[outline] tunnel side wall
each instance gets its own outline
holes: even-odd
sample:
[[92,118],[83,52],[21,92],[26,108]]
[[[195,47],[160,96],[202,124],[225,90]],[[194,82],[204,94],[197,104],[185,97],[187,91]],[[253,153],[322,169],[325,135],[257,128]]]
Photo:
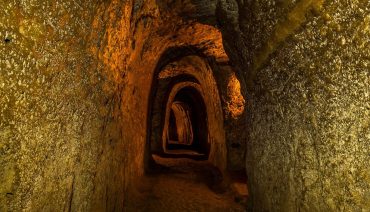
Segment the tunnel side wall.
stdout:
[[123,153],[128,150],[121,138],[120,106],[119,86],[121,79],[116,67],[122,64],[111,63],[108,59],[118,59],[116,55],[107,56],[105,48],[122,50],[122,46],[113,46],[113,41],[107,39],[107,32],[117,25],[118,20],[128,20],[131,4],[126,3],[87,1],[81,3],[72,0],[58,1],[4,1],[0,5],[0,165],[0,211],[86,211],[93,210],[106,211],[121,210],[123,206],[123,196],[127,177],[122,171],[128,162]]
[[248,88],[247,96],[247,127],[249,134],[247,142],[247,170],[251,193],[251,208],[255,211],[358,211],[370,209],[370,100],[370,77],[369,73],[370,31],[369,1],[272,1],[268,0],[248,1],[227,1],[221,0],[218,5],[217,14],[223,33],[225,48],[231,60],[236,64],[246,80]]

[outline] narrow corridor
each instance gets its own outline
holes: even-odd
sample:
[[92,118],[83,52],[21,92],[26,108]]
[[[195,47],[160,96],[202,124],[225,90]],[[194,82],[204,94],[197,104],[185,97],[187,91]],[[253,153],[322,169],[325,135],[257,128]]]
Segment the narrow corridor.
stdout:
[[53,212],[202,212],[228,211],[269,212],[326,211],[370,212],[370,0],[152,0],[2,0],[0,6],[0,212],[20,211]]

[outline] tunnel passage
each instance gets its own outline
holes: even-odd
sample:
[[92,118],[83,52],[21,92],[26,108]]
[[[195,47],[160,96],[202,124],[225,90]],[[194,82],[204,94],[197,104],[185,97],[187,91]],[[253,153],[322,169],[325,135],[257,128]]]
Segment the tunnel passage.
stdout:
[[173,103],[170,110],[170,115],[167,138],[168,144],[191,145],[193,142],[193,132],[191,118],[191,113],[190,109],[188,105],[182,102],[173,102]]
[[183,145],[187,146],[193,144],[193,127],[192,123],[191,118],[192,113],[189,105],[183,102],[178,101],[172,103],[170,111],[170,117],[168,129],[168,135],[167,140],[169,145],[174,144]]
[[209,152],[210,146],[208,139],[208,130],[206,108],[199,84],[186,82],[177,84],[170,93],[166,108],[165,121],[163,132],[163,145],[165,153],[170,154],[186,154],[204,156],[201,158],[207,158]]
[[[176,46],[195,46],[207,56],[225,64],[226,56],[222,46],[223,42],[232,63],[248,84],[247,117],[243,116],[243,104],[238,97],[230,107],[232,121],[225,129],[230,164],[247,169],[251,186],[253,209],[260,211],[359,211],[370,209],[369,147],[370,137],[369,65],[370,1],[291,1],[183,0],[123,1],[119,0],[95,1],[54,0],[46,1],[20,1],[4,0],[0,6],[0,106],[0,211],[53,211],[62,209],[72,211],[122,211],[122,204],[128,195],[126,190],[136,177],[144,175],[144,150],[151,127],[146,122],[154,116],[146,112],[153,101],[149,98],[154,69],[163,50]],[[202,87],[206,106],[210,146],[209,160],[221,167],[226,155],[220,127],[222,123],[217,103],[217,96],[213,96],[212,79],[189,71]],[[163,112],[167,108],[158,107],[156,139],[151,143],[154,151],[156,143],[162,148]],[[162,85],[164,94],[172,87],[158,82],[154,89]],[[249,147],[247,157],[241,157],[243,147]],[[168,57],[172,62],[166,61],[165,65],[182,58]],[[166,98],[158,98],[159,105],[165,104]],[[155,75],[155,81],[166,80]],[[231,89],[240,87],[231,82]],[[243,140],[242,132],[248,133]],[[208,27],[199,23],[209,23]],[[181,77],[182,81],[192,81]]]
[[[149,99],[148,118],[148,154],[150,162],[147,171],[147,176],[155,178],[162,177],[166,179],[161,186],[169,187],[168,192],[176,198],[183,197],[189,194],[193,196],[187,185],[181,190],[181,194],[177,192],[180,185],[178,179],[196,180],[198,186],[203,184],[209,191],[225,195],[230,190],[237,200],[244,203],[247,195],[246,179],[238,173],[231,173],[227,168],[228,159],[227,154],[228,150],[226,142],[225,127],[225,118],[221,96],[227,96],[218,89],[229,84],[220,84],[217,80],[217,71],[224,71],[225,67],[217,69],[217,64],[209,65],[212,61],[205,57],[197,54],[183,55],[183,49],[178,49],[181,54],[174,54],[172,50],[169,55],[163,54],[164,61],[159,59],[159,66],[153,77],[152,92]],[[176,185],[171,184],[173,176],[176,180]],[[223,79],[229,79],[229,72]],[[175,59],[172,55],[178,55]]]
[[225,170],[227,162],[223,114],[221,103],[216,82],[213,75],[213,71],[205,59],[196,55],[188,55],[170,60],[166,59],[168,62],[161,67],[155,77],[155,83],[153,83],[153,97],[149,119],[150,133],[149,146],[149,154],[157,154],[168,157],[186,157],[203,160],[207,160],[221,170]]

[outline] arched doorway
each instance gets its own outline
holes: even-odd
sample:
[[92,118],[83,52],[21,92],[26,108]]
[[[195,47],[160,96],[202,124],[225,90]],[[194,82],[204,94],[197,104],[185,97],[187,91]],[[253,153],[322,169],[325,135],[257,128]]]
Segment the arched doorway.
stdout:
[[207,116],[207,112],[201,88],[199,84],[191,82],[183,82],[174,86],[168,98],[166,106],[165,122],[162,135],[163,149],[166,154],[189,155],[196,156],[199,158],[207,159],[210,149],[211,142],[208,135],[209,134]]
[[[225,141],[224,122],[221,102],[216,81],[213,75],[213,71],[208,63],[207,59],[196,55],[191,55],[169,59],[167,54],[164,61],[159,61],[158,69],[155,73],[151,98],[152,103],[149,108],[148,124],[149,128],[148,145],[149,158],[154,154],[175,157],[186,156],[206,160],[222,171],[226,170],[227,156],[227,150]],[[176,121],[176,117],[175,110],[177,110],[178,121]],[[183,138],[179,139],[180,130]],[[172,103],[177,102],[175,107]],[[178,118],[181,116],[189,118]]]

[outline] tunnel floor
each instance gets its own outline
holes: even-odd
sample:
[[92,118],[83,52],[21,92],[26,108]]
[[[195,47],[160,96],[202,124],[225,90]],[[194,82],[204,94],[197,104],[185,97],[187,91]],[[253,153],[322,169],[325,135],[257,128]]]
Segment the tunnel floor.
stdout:
[[245,179],[240,179],[240,175],[230,173],[228,183],[223,182],[220,172],[207,161],[198,161],[187,158],[164,158],[156,155],[152,155],[156,163],[148,174],[138,181],[130,193],[126,206],[125,211],[151,211],[155,212],[176,211],[187,211],[191,212],[198,211],[236,211],[245,211],[246,205],[247,191]]

